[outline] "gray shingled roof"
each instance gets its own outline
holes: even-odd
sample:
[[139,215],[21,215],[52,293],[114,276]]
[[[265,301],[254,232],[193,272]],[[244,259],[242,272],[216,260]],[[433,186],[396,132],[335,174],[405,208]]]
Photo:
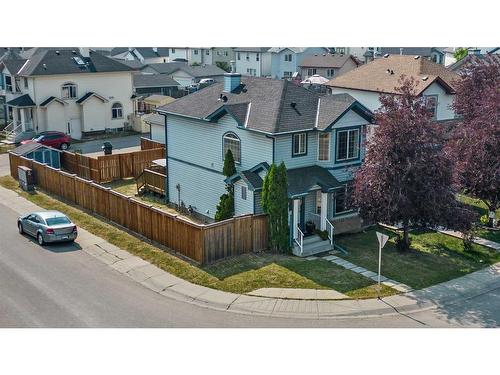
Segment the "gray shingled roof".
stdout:
[[418,55],[420,56],[429,57],[433,51],[442,52],[442,48],[438,47],[382,47],[380,51],[381,55],[388,54],[397,55],[401,54],[401,48],[403,49],[402,54],[405,55],[410,55],[414,56]]
[[[78,49],[71,50],[67,49],[47,48],[39,48],[28,60],[22,69],[18,74],[22,76],[27,76],[82,73],[130,71],[131,68],[113,59],[92,51],[90,53],[90,57],[84,57],[79,53]],[[85,64],[80,66],[75,60],[75,57],[82,59]]]
[[269,47],[236,47],[234,50],[234,51],[239,52],[255,52],[262,53],[266,52],[271,48]]
[[17,147],[10,151],[11,152],[16,155],[21,155],[19,156],[25,155],[40,148],[45,147],[45,146],[39,143],[35,142],[28,142]]
[[[241,84],[237,89],[230,93],[223,92],[223,83],[217,83],[197,92],[181,98],[157,109],[160,112],[182,115],[201,119],[209,120],[224,111],[234,116],[242,126],[246,123],[248,129],[272,134],[310,130],[315,129],[318,114],[318,129],[323,129],[337,120],[356,100],[347,94],[320,97],[318,94],[285,80],[281,80],[253,77],[242,77]],[[358,108],[364,109],[359,112],[368,119],[373,115],[360,104],[356,102]],[[227,97],[227,101],[220,100],[222,96]],[[320,103],[319,114],[318,111],[318,103]]]
[[181,85],[179,83],[169,76],[165,74],[134,74],[133,79],[133,85],[135,88],[156,87],[160,87],[177,86]]
[[23,95],[18,97],[7,102],[6,104],[10,106],[19,107],[31,107],[36,106],[36,105],[28,93]]
[[184,62],[170,62],[168,63],[156,63],[148,64],[143,67],[144,68],[148,67],[154,70],[160,74],[170,74],[181,66],[185,66],[188,65]]
[[210,65],[190,66],[185,64],[180,66],[171,73],[173,74],[176,70],[181,70],[195,78],[201,78],[219,76],[223,76],[226,72],[222,69],[214,65]]
[[326,169],[319,166],[308,166],[306,167],[287,170],[288,180],[288,193],[289,197],[294,197],[304,195],[308,193],[310,189],[316,185],[320,186],[323,192],[328,192],[332,190],[344,186]]
[[343,67],[346,62],[351,58],[355,64],[359,66],[359,62],[350,55],[332,54],[325,54],[323,55],[313,55],[305,56],[300,65],[301,67],[332,68],[339,68]]
[[9,58],[2,60],[2,62],[11,74],[15,75],[19,71],[26,61],[26,59],[7,59]]
[[165,47],[157,47],[157,51],[155,52],[152,47],[135,47],[135,51],[136,49],[144,58],[163,57],[168,57],[169,55],[169,48]]

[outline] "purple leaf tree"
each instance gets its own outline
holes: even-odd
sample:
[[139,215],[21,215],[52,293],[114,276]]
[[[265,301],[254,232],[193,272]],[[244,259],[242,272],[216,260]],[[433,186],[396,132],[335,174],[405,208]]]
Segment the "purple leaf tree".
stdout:
[[500,60],[490,57],[483,59],[474,59],[472,63],[467,65],[461,74],[461,80],[455,83],[456,93],[453,108],[461,120],[448,144],[447,150],[454,158],[457,177],[462,188],[467,194],[484,202],[489,209],[489,226],[493,225],[495,210],[500,207],[500,126],[499,122],[500,104]]
[[428,226],[432,227],[440,225],[466,231],[470,226],[473,214],[456,200],[451,160],[443,151],[443,137],[422,97],[416,95],[417,82],[412,78],[401,76],[396,95],[385,94],[380,96],[381,107],[375,114],[377,127],[371,140],[367,145],[367,151],[364,163],[355,175],[354,188],[354,203],[360,210],[361,216],[369,221],[402,225],[403,237],[397,244],[402,250],[410,247],[409,230],[411,226]]

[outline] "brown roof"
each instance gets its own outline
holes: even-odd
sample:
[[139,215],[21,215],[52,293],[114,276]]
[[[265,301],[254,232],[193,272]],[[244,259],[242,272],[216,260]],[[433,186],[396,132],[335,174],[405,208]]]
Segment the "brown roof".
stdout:
[[357,65],[361,65],[354,57],[350,55],[332,54],[325,54],[323,55],[310,55],[305,57],[302,62],[300,66],[302,67],[329,68],[341,68],[350,58]]
[[418,95],[434,82],[437,81],[450,93],[454,92],[453,85],[453,81],[459,79],[458,75],[441,65],[422,57],[417,59],[413,56],[401,55],[390,55],[387,57],[379,58],[335,78],[326,83],[327,86],[378,92],[391,93],[397,93],[395,89],[399,85],[398,81],[402,74],[416,79],[418,83],[417,90]]

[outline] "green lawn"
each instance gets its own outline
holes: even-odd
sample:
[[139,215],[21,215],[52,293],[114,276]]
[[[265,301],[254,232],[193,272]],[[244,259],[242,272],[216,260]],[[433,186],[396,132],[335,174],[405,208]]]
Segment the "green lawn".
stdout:
[[[310,261],[286,255],[260,254],[250,254],[225,260],[212,265],[201,267],[194,265],[137,238],[100,219],[89,214],[72,205],[64,203],[47,194],[39,191],[32,194],[20,190],[16,181],[9,176],[0,177],[0,186],[16,191],[22,196],[43,208],[58,210],[65,213],[79,226],[117,246],[152,263],[172,274],[194,283],[221,290],[238,293],[245,293],[260,288],[272,287],[334,289],[353,298],[369,298],[377,296],[374,283],[368,279],[323,260]],[[393,289],[384,287],[381,295],[389,295],[397,292]]]
[[[479,245],[473,245],[473,249],[469,254],[463,250],[462,240],[443,234],[432,231],[412,232],[410,236],[412,241],[412,249],[406,253],[402,253],[396,250],[395,245],[396,232],[379,228],[377,230],[386,233],[391,237],[383,250],[382,259],[382,275],[411,286],[417,289],[423,288],[458,277],[485,267],[486,265],[495,263],[500,261],[500,253]],[[378,244],[375,232],[376,230],[372,229],[365,232],[352,235],[340,236],[336,239],[337,243],[348,251],[348,255],[342,257],[354,263],[377,273],[378,267]]]
[[[463,195],[458,195],[458,200],[470,206],[470,208],[474,210],[481,216],[488,215],[488,210],[486,205],[480,200],[476,199]],[[488,240],[500,243],[500,231],[489,230],[485,228],[482,228],[477,231],[477,236]],[[496,216],[497,220],[500,220],[500,208],[496,212]]]

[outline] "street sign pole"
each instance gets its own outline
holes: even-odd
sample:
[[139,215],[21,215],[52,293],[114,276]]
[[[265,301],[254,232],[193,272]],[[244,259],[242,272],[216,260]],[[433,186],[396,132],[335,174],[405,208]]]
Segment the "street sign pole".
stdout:
[[377,232],[376,233],[379,245],[378,269],[378,297],[380,300],[381,288],[381,261],[382,249],[385,245],[389,237],[383,233]]

